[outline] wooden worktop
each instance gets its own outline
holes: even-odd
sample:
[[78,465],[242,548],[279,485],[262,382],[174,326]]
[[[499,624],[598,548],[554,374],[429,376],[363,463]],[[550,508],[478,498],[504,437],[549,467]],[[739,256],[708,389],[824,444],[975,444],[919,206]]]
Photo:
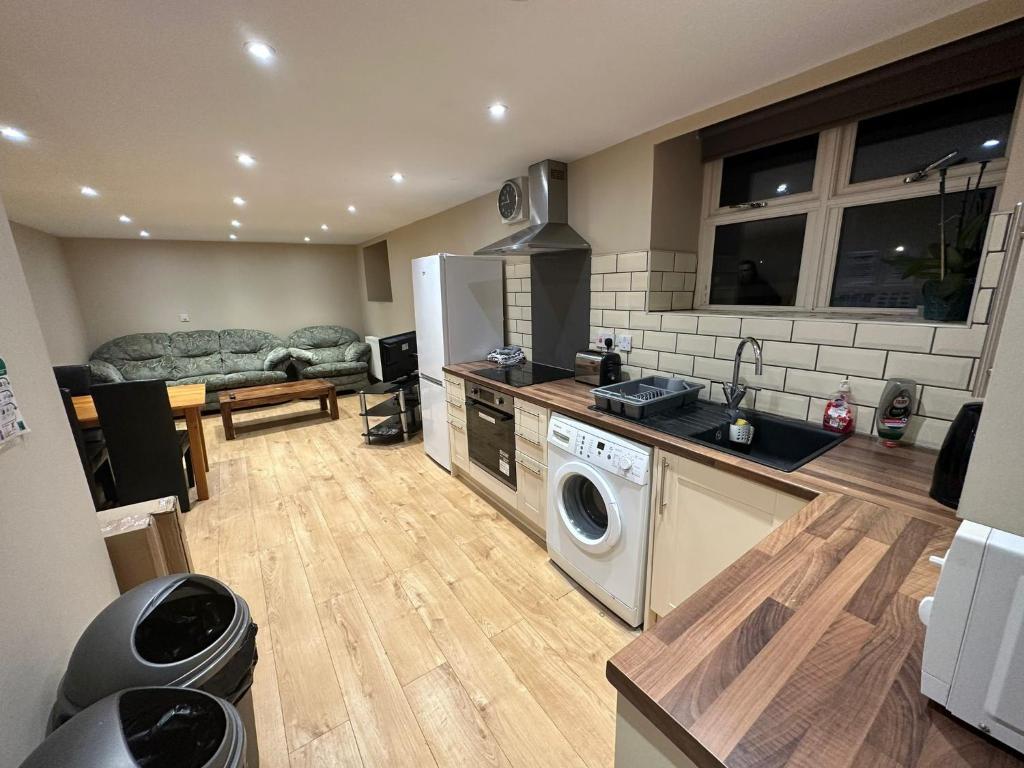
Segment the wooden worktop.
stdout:
[[927,558],[948,548],[955,529],[847,496],[824,493],[609,661],[606,675],[618,691],[700,768],[761,768],[769,766],[876,766],[880,768],[965,768],[969,766],[1024,766],[1024,760],[953,719],[919,692],[924,629],[917,616],[918,600],[933,591],[939,570]]
[[785,473],[591,410],[591,388],[570,379],[515,389],[470,373],[487,363],[466,363],[445,368],[448,372],[611,431],[807,497],[809,504],[609,661],[606,675],[615,688],[700,768],[762,768],[770,766],[870,766],[880,768],[971,768],[983,766],[1024,766],[1020,757],[954,719],[919,693],[924,630],[916,613],[919,600],[934,591],[939,571],[927,559],[948,549],[959,520],[927,495],[936,453],[912,447],[886,448],[871,438],[857,435],[793,473]]
[[702,445],[656,431],[625,419],[590,409],[593,404],[592,388],[568,379],[520,388],[512,387],[475,375],[471,371],[494,366],[486,361],[446,365],[445,371],[544,407],[644,444],[658,447],[810,499],[823,492],[841,493],[894,509],[933,522],[950,525],[959,524],[953,511],[928,497],[936,452],[908,445],[892,448],[885,447],[876,439],[861,435],[854,435],[835,448],[792,472],[788,473]]

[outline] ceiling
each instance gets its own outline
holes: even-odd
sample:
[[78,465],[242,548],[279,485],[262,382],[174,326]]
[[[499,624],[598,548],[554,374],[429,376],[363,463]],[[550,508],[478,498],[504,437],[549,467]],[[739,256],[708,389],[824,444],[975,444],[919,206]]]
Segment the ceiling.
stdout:
[[[641,0],[302,0],[294,4],[268,0],[5,0],[0,25],[0,125],[14,125],[31,137],[23,145],[0,140],[0,191],[11,219],[61,236],[136,237],[141,226],[155,238],[226,240],[237,217],[240,240],[357,243],[485,193],[544,157],[569,161],[714,104],[730,99],[974,4],[971,0],[894,3],[889,0]],[[267,40],[279,54],[272,65],[258,65],[242,49],[250,39]],[[486,107],[495,100],[511,107],[504,121],[492,121]],[[234,160],[238,152],[252,153],[258,164],[246,170]],[[99,190],[99,198],[85,198],[78,191],[85,184]],[[389,178],[398,169],[407,177],[399,186]],[[248,200],[241,210],[231,203],[235,194]],[[120,213],[134,217],[132,225],[118,223]]]

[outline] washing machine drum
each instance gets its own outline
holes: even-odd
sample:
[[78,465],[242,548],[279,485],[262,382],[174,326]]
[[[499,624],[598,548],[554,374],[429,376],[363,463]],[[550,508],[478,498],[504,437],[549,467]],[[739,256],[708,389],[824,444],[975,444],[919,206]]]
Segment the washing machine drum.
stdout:
[[594,553],[606,552],[616,545],[621,535],[621,524],[618,507],[610,488],[602,476],[590,466],[577,462],[572,462],[562,467],[557,478],[559,516],[562,524],[571,535],[574,542],[584,550]]

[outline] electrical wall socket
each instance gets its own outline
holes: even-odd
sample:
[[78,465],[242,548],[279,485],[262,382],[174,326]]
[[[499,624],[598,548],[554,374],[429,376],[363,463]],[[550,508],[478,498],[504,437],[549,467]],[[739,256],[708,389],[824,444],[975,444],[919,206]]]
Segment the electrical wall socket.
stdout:
[[632,341],[632,336],[629,334],[618,335],[617,343],[618,349],[621,351],[627,352],[631,351]]
[[604,329],[602,329],[597,332],[593,342],[595,347],[599,349],[607,349],[606,340],[610,340],[613,346],[615,340],[613,331]]
[[190,323],[190,317],[189,313],[179,313],[179,321],[182,323]]

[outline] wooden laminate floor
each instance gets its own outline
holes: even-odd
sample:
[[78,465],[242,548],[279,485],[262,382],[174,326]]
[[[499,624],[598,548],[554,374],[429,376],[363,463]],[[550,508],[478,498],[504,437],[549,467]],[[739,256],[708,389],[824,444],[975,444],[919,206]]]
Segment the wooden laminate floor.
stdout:
[[[608,767],[613,763],[615,693],[603,674],[606,660],[637,634],[599,607],[548,561],[544,548],[425,457],[420,440],[393,447],[367,447],[362,441],[357,397],[344,397],[339,421],[325,421],[309,402],[236,414],[237,439],[227,442],[218,416],[204,419],[210,462],[211,500],[196,504],[185,519],[196,570],[224,580],[247,599],[259,629],[254,700],[263,768],[350,766],[509,766]],[[291,421],[268,421],[286,413]]]

